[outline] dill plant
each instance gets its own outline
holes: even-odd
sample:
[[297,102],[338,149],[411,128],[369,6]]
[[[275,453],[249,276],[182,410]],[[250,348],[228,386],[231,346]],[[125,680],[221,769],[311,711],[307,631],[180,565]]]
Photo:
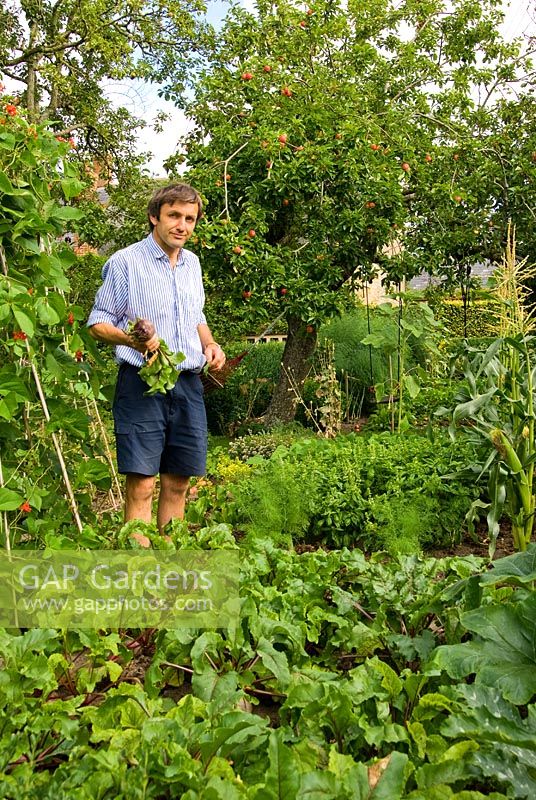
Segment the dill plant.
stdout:
[[313,501],[317,493],[317,480],[313,474],[305,472],[302,465],[282,457],[277,457],[277,451],[275,456],[260,467],[251,479],[242,481],[237,487],[236,496],[237,505],[247,524],[247,536],[254,538],[269,538],[278,545],[291,546],[293,540],[303,538],[309,525],[313,509]]

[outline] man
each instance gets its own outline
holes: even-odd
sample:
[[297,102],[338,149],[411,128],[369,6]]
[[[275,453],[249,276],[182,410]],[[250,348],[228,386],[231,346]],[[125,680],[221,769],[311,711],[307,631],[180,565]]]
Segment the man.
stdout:
[[[148,205],[148,215],[151,231],[146,239],[117,252],[103,266],[103,280],[87,323],[91,334],[97,340],[114,346],[119,371],[113,406],[119,472],[126,475],[125,522],[134,519],[151,522],[155,475],[160,474],[157,522],[160,531],[172,518],[182,518],[190,476],[204,474],[206,465],[207,429],[202,383],[199,374],[206,363],[210,369],[219,369],[225,364],[225,355],[213,338],[203,313],[204,293],[199,259],[184,247],[202,214],[202,201],[196,190],[186,184],[177,183],[155,191]],[[175,386],[171,391],[146,397],[147,386],[137,372],[144,362],[144,353],[156,350],[162,337],[171,351],[185,354]],[[156,333],[145,343],[137,343],[127,332],[128,324],[138,318],[147,319],[155,325]]]

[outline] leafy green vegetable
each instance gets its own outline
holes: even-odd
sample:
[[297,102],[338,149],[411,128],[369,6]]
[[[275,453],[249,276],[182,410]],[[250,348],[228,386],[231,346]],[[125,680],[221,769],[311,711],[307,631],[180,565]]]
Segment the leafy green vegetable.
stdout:
[[144,366],[140,369],[139,374],[142,379],[147,383],[150,388],[145,394],[152,395],[159,393],[165,393],[173,388],[179,376],[178,367],[185,359],[184,353],[172,353],[162,339],[160,343],[159,349],[148,358]]
[[536,692],[536,591],[518,603],[483,606],[462,615],[461,622],[464,627],[477,635],[472,641],[439,647],[434,655],[433,664],[447,671],[450,676],[457,679],[476,673],[476,683],[494,687],[502,693],[505,698],[516,704],[528,703]]

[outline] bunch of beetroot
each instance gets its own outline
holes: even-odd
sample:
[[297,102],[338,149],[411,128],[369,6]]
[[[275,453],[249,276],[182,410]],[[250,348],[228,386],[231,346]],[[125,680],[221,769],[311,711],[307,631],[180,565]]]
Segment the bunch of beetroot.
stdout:
[[155,335],[156,331],[154,324],[148,320],[138,318],[135,323],[131,323],[129,331],[129,336],[138,343],[143,343],[148,341]]
[[[140,377],[148,384],[149,388],[145,395],[153,395],[159,392],[164,393],[174,387],[178,377],[177,367],[186,357],[181,353],[172,353],[161,338],[158,349],[150,354],[147,350],[144,355],[147,363],[139,370]],[[156,331],[152,322],[142,319],[138,319],[130,325],[128,331],[131,338],[137,343],[143,343],[149,341],[154,335]]]

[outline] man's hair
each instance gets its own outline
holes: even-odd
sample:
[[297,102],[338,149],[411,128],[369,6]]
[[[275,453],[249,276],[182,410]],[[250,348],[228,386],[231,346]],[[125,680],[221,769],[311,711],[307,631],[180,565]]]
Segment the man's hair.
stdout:
[[187,184],[183,183],[175,183],[159,189],[154,193],[149,202],[147,207],[148,219],[151,231],[155,228],[151,220],[151,216],[159,219],[161,207],[165,204],[172,204],[176,202],[190,203],[194,203],[198,205],[197,221],[199,221],[203,215],[202,200],[199,194],[194,188]]

